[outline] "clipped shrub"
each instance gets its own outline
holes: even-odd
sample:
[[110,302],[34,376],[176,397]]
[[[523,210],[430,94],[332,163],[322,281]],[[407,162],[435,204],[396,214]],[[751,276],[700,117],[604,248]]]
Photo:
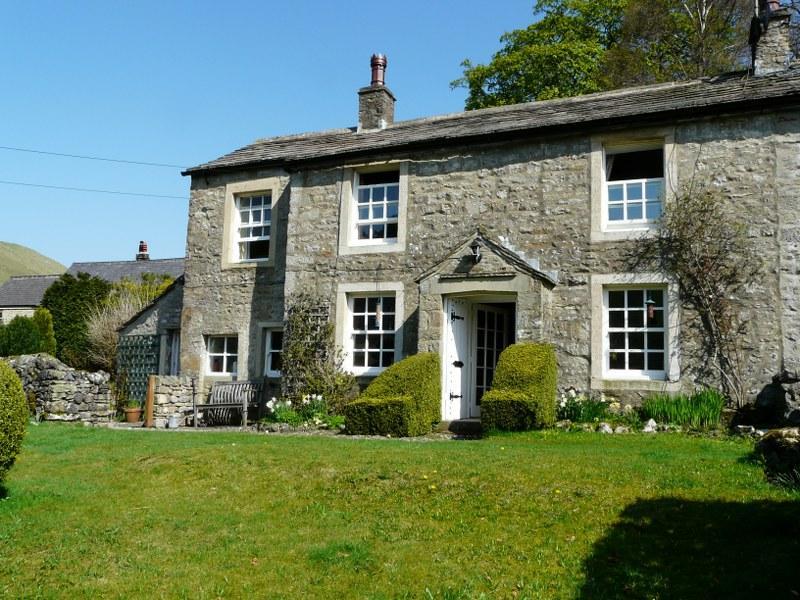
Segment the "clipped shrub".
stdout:
[[13,464],[22,444],[29,415],[27,401],[20,379],[12,368],[4,361],[0,360],[0,483],[4,480],[6,474]]
[[726,402],[724,395],[717,390],[708,388],[698,391],[690,396],[682,395],[671,396],[666,394],[659,394],[646,398],[642,404],[642,414],[644,419],[653,419],[657,422],[699,429],[706,429],[716,427],[720,424],[722,412]]
[[419,353],[392,365],[378,376],[356,400],[345,406],[347,433],[360,434],[410,436],[422,435],[431,431],[433,426],[440,418],[441,387],[440,380],[440,364],[439,355],[434,353]]
[[484,430],[525,430],[553,426],[556,418],[556,397],[557,367],[554,349],[550,344],[527,343],[517,343],[506,348],[499,357],[491,390],[485,393],[481,402],[481,422]]
[[424,433],[424,431],[417,433],[414,415],[415,411],[413,397],[406,395],[382,398],[359,398],[345,406],[345,421],[348,433],[366,435],[390,435],[396,437],[404,437]]
[[57,348],[52,315],[49,310],[43,307],[38,307],[35,311],[32,320],[39,333],[41,341],[39,351],[55,356]]

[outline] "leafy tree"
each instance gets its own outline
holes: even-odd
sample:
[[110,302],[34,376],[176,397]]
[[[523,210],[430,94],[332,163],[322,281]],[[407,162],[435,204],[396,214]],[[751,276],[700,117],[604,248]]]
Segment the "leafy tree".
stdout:
[[28,419],[28,405],[21,381],[13,369],[4,361],[0,360],[0,484],[15,461],[16,457],[20,450],[25,433]]
[[32,319],[34,324],[40,335],[41,343],[38,351],[47,353],[55,357],[57,345],[54,330],[53,319],[48,309],[39,306],[35,311]]
[[42,345],[42,338],[38,329],[32,319],[27,317],[17,316],[9,323],[0,329],[0,356],[13,356],[25,354],[33,354],[39,352]]
[[115,372],[119,337],[118,330],[122,325],[147,306],[167,289],[175,279],[167,275],[148,274],[142,274],[141,281],[137,282],[126,278],[114,284],[108,296],[99,304],[90,309],[87,319],[87,334],[89,358],[93,364],[109,372]]
[[42,306],[48,309],[52,315],[54,331],[57,344],[57,357],[72,367],[87,369],[94,367],[89,357],[87,335],[87,319],[92,308],[98,306],[108,295],[111,289],[111,284],[103,279],[80,272],[77,277],[67,274],[63,275],[47,289],[43,297]]
[[450,86],[468,88],[467,110],[492,106],[578,95],[634,84],[670,81],[730,71],[742,57],[753,7],[751,0],[537,0],[533,11],[543,17],[525,29],[505,33],[500,40],[503,45],[487,65],[474,65],[467,59],[462,64],[464,75]]

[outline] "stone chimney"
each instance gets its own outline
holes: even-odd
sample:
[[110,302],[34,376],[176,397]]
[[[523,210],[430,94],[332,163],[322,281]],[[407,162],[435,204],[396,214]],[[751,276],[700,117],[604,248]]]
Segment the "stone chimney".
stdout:
[[371,70],[372,74],[370,86],[362,88],[358,91],[359,99],[359,108],[358,131],[368,130],[383,129],[392,123],[394,118],[394,111],[395,97],[385,85],[385,72],[387,65],[387,58],[381,54],[376,54],[371,57]]
[[756,41],[753,45],[753,68],[755,75],[763,75],[786,70],[793,59],[790,34],[790,26],[791,14],[789,8],[782,8],[777,0],[768,0],[767,2],[763,2],[759,17],[760,25],[760,31],[755,34],[755,41],[751,30],[751,42]]
[[140,241],[138,247],[138,251],[135,258],[138,261],[147,261],[150,259],[148,251],[148,244],[144,241]]

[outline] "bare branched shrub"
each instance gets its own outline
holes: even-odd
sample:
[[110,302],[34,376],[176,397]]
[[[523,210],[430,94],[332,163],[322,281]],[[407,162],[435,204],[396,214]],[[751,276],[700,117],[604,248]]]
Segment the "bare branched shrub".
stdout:
[[148,304],[143,298],[134,294],[122,293],[114,297],[112,301],[105,302],[91,309],[88,316],[87,323],[88,350],[90,360],[106,371],[115,373],[118,341],[118,329],[122,325]]
[[678,193],[673,203],[667,203],[656,234],[638,239],[628,261],[634,269],[658,269],[678,282],[681,302],[687,313],[697,315],[689,324],[699,339],[698,353],[701,360],[700,376],[716,374],[729,400],[737,406],[743,406],[747,400],[743,373],[744,359],[742,342],[747,332],[747,322],[740,316],[741,306],[735,302],[747,285],[756,281],[760,270],[760,261],[755,247],[747,236],[746,225],[737,219],[735,211],[725,208],[726,199],[718,190],[693,186]]

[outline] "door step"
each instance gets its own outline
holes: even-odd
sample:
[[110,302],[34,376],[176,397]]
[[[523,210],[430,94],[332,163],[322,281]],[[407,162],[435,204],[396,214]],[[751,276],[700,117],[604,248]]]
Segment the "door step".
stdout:
[[449,431],[456,434],[463,435],[480,435],[482,431],[481,422],[480,418],[467,418],[450,421],[442,421],[437,428],[437,431]]

